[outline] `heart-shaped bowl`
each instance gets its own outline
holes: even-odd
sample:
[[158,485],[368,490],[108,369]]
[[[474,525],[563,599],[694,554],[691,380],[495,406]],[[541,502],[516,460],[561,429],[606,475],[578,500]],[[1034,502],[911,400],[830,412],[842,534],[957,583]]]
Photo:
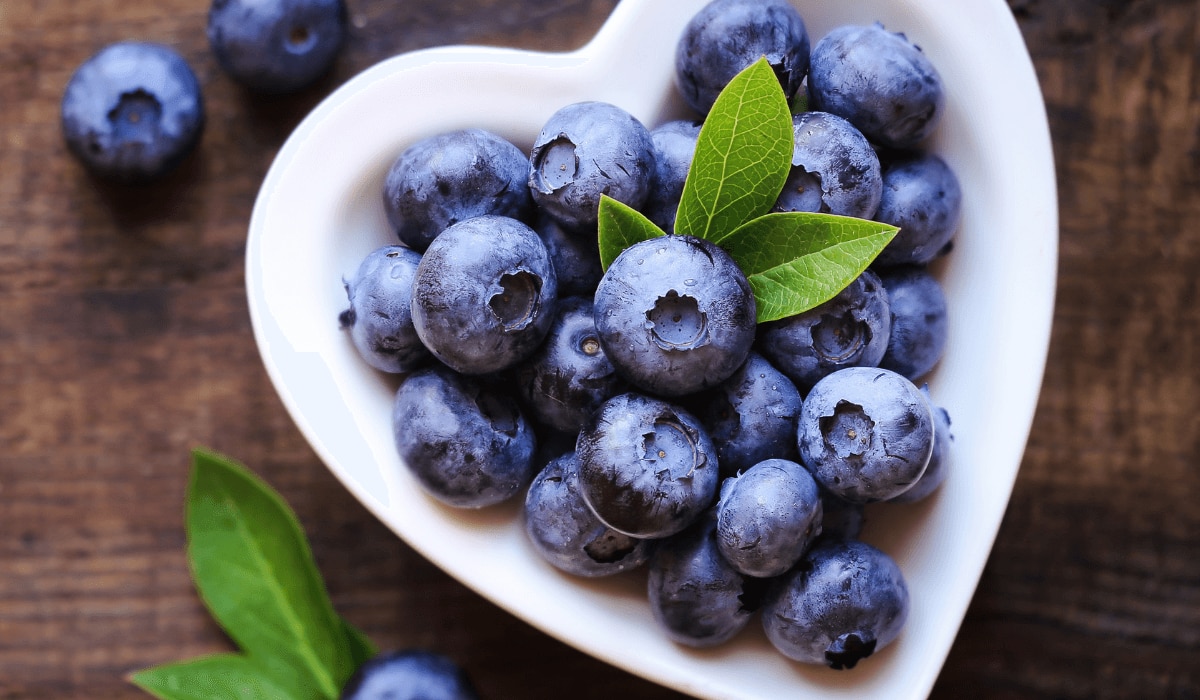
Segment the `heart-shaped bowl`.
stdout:
[[1005,510],[1034,414],[1047,351],[1055,287],[1057,228],[1055,180],[1048,128],[1035,73],[1013,18],[1003,0],[861,0],[851,3],[794,0],[814,42],[838,24],[879,22],[919,44],[942,74],[948,96],[944,119],[928,145],[954,168],[965,192],[961,224],[952,253],[936,267],[949,303],[949,336],[944,358],[928,380],[934,401],[948,410],[953,420],[950,476],[941,491],[917,505],[872,505],[863,537],[896,558],[911,588],[911,613],[899,640],[849,672],[799,665],[774,652],[756,622],[722,648],[699,651],[674,644],[657,628],[649,613],[643,574],[589,581],[562,574],[541,560],[525,539],[517,502],[475,511],[451,510],[424,494],[405,470],[394,447],[390,414],[397,381],[366,366],[339,325],[338,314],[348,306],[342,283],[369,251],[395,241],[384,215],[381,190],[387,167],[408,144],[427,135],[464,127],[488,128],[527,150],[550,114],[568,103],[598,99],[620,105],[650,126],[688,114],[674,88],[674,39],[706,0],[622,0],[594,39],[578,51],[551,54],[483,47],[447,47],[400,55],[370,68],[334,92],[303,121],[283,146],[263,183],[250,223],[245,276],[253,327],[264,363],[285,406],[320,458],[361,502],[411,546],[477,592],[551,635],[628,671],[698,697],[765,700],[786,696],[922,697],[930,691],[964,615]]

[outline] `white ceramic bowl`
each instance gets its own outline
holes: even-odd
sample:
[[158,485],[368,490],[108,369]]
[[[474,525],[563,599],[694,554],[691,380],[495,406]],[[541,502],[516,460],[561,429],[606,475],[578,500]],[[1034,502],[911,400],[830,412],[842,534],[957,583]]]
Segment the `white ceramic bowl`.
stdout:
[[957,172],[964,190],[963,220],[954,250],[938,270],[949,299],[950,334],[944,359],[930,379],[932,396],[953,418],[952,472],[940,493],[920,504],[874,506],[863,537],[897,558],[912,595],[910,618],[898,641],[848,672],[790,663],[769,646],[756,619],[730,645],[699,652],[670,642],[650,619],[642,575],[590,582],[561,574],[539,559],[524,538],[516,502],[476,512],[447,509],[423,494],[403,468],[392,442],[390,414],[396,382],[361,362],[336,317],[347,305],[341,282],[370,250],[393,241],[379,194],[387,167],[406,145],[429,134],[471,126],[487,127],[527,150],[549,114],[572,101],[605,100],[627,109],[650,126],[685,113],[673,85],[674,39],[705,0],[623,0],[592,42],[573,53],[551,54],[476,47],[452,47],[408,53],[383,62],[346,83],[313,111],[286,142],[264,181],[250,224],[245,274],[253,325],[264,363],[285,405],[313,448],[350,491],[411,546],[480,594],[559,639],[624,669],[698,697],[766,700],[785,697],[917,698],[928,694],[957,632],[1001,521],[1031,425],[1047,350],[1055,286],[1057,217],[1052,155],[1041,95],[1017,26],[1003,0],[861,0],[851,3],[796,0],[814,43],[835,25],[878,21],[918,42],[944,77],[948,101],[944,119],[930,144]]

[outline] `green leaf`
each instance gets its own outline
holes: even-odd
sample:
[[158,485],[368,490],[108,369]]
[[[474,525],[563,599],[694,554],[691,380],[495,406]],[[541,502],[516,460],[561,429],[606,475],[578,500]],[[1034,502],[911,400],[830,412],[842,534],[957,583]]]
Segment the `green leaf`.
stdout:
[[598,242],[602,269],[606,271],[611,263],[618,257],[623,250],[636,243],[666,234],[661,229],[638,211],[606,195],[602,195],[598,212]]
[[197,658],[186,662],[163,665],[130,674],[129,681],[152,695],[163,700],[307,700],[314,695],[299,695],[269,679],[254,661],[240,654],[221,654]]
[[791,115],[785,94],[764,57],[741,72],[723,89],[709,113],[699,134],[696,149],[683,190],[675,224],[675,233],[713,240],[723,237],[744,223],[769,211],[783,187],[790,169],[794,146]]
[[746,274],[755,295],[758,323],[776,320],[804,312],[834,297],[864,271],[896,234],[898,228],[882,223],[849,217],[811,213],[775,213],[763,216],[744,225],[719,242]]
[[198,592],[217,622],[245,653],[256,660],[256,666],[277,679],[288,673],[298,686],[314,688],[317,697],[336,699],[341,687],[355,669],[351,645],[340,617],[335,613],[302,530],[294,514],[278,494],[243,467],[211,452],[195,449],[186,510],[189,561]]
[[378,649],[370,639],[363,632],[342,617],[342,624],[350,649],[355,669],[378,654]]

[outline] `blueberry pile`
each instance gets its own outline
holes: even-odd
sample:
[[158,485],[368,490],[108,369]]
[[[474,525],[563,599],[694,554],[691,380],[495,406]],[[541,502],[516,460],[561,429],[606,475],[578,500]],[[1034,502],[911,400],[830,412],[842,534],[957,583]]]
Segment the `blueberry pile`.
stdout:
[[[812,46],[799,13],[785,0],[714,0],[692,19],[677,43],[676,68],[680,93],[699,118],[648,127],[613,103],[568,104],[550,117],[528,153],[480,128],[425,137],[398,154],[386,178],[381,201],[400,243],[372,252],[344,282],[350,306],[339,318],[356,350],[375,369],[401,375],[392,415],[398,453],[426,493],[452,507],[477,508],[524,497],[524,527],[534,548],[551,565],[576,576],[597,578],[646,566],[652,615],[670,638],[687,646],[711,646],[735,637],[760,610],[765,634],[783,655],[798,661],[846,669],[896,639],[908,613],[908,589],[898,566],[887,554],[857,539],[867,503],[917,501],[935,491],[948,474],[949,417],[917,383],[937,365],[947,337],[947,300],[927,264],[947,252],[958,223],[961,193],[951,168],[923,146],[943,111],[942,81],[918,46],[878,25],[837,28]],[[714,243],[672,233],[675,212],[705,115],[728,80],[764,55],[793,105],[808,105],[793,116],[794,155],[776,211],[806,211],[873,219],[902,229],[868,270],[828,302],[792,317],[757,325],[755,295],[735,260]],[[603,194],[641,211],[668,234],[630,245],[603,271],[597,251],[598,204]]]

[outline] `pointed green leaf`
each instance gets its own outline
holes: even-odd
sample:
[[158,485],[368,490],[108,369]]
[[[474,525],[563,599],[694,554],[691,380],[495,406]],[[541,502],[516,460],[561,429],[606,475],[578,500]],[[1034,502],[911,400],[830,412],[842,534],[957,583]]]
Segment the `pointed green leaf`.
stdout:
[[772,321],[804,312],[834,297],[864,271],[899,230],[894,226],[867,220],[817,213],[774,213],[758,218],[737,229],[719,242],[746,274],[755,295],[759,323]]
[[130,682],[161,700],[311,700],[316,694],[298,694],[270,680],[252,660],[240,654],[219,654],[151,668],[133,673],[129,678]]
[[661,229],[638,211],[606,195],[602,195],[598,212],[598,242],[602,269],[606,271],[611,263],[618,257],[623,250],[636,243],[666,234]]
[[240,465],[208,451],[195,450],[186,511],[189,561],[198,592],[215,619],[239,646],[273,677],[287,672],[305,687],[312,686],[320,697],[334,699],[356,666],[342,621],[334,611],[303,532],[292,511],[276,492]]
[[378,654],[378,649],[370,639],[363,632],[342,617],[342,624],[350,647],[355,669]]
[[699,134],[695,153],[683,190],[675,224],[675,233],[713,240],[722,237],[744,223],[769,211],[783,187],[790,169],[794,146],[791,115],[786,97],[767,61],[764,57],[735,76],[718,97]]

